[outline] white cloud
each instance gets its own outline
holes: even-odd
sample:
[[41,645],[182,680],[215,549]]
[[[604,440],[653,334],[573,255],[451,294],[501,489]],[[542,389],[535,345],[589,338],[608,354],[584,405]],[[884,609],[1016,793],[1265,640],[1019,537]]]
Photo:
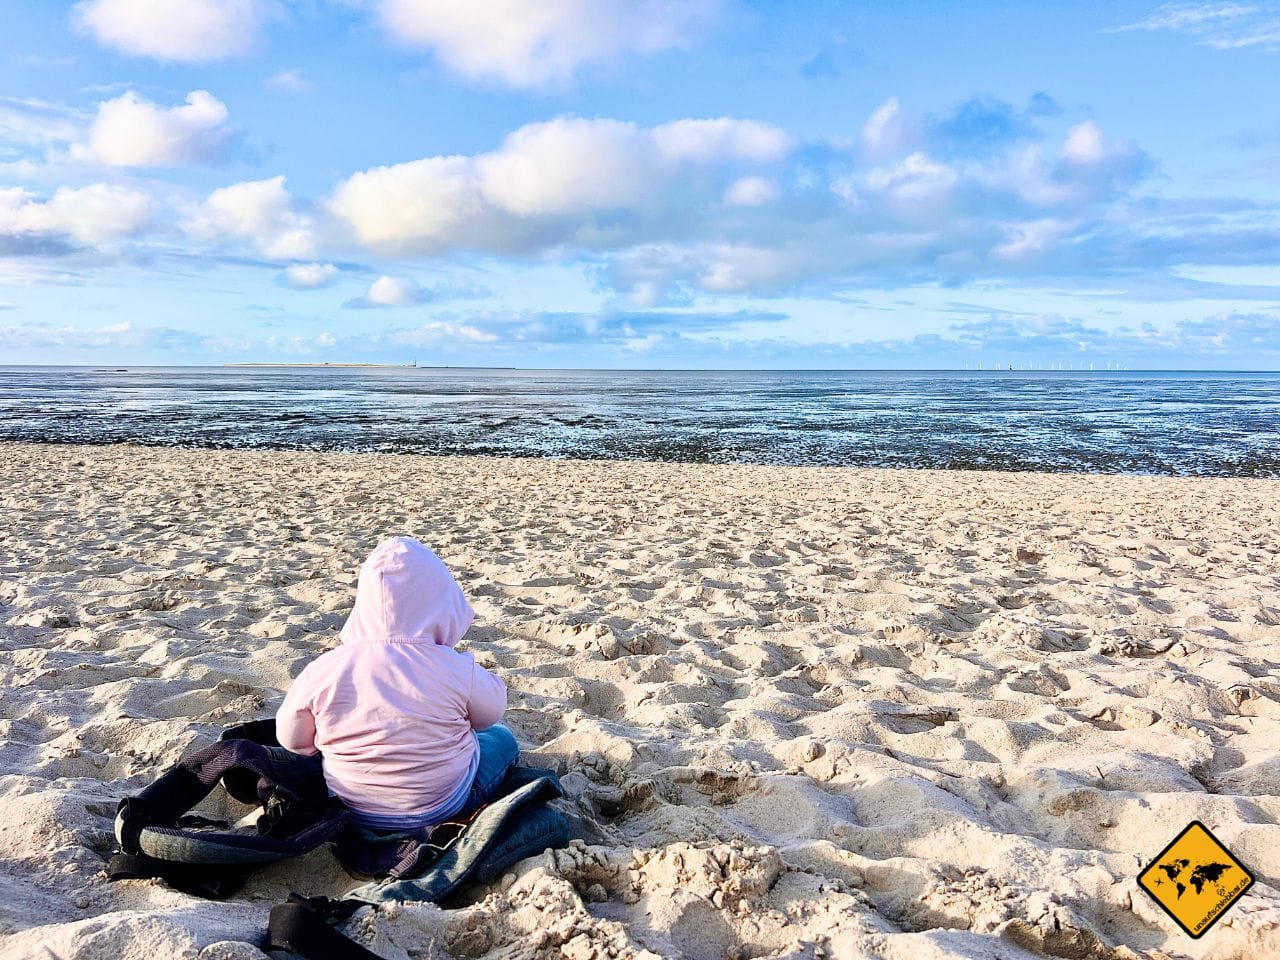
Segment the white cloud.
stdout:
[[720,245],[703,252],[702,273],[697,278],[697,283],[704,290],[715,293],[740,293],[770,287],[795,275],[795,266],[787,255],[781,251],[753,246],[731,245]]
[[286,268],[283,273],[284,280],[290,285],[298,289],[313,289],[331,286],[337,279],[341,272],[337,266],[329,263],[296,263]]
[[1061,182],[1054,179],[1052,165],[1046,158],[1044,149],[1038,143],[1016,149],[982,169],[974,171],[974,176],[990,190],[1010,192],[1024,202],[1041,207],[1069,202],[1078,192],[1072,182]]
[[690,298],[678,281],[677,275],[689,272],[681,248],[666,244],[652,244],[639,246],[612,257],[601,272],[602,282],[624,296],[631,305],[644,308],[672,305],[688,305]]
[[0,97],[0,142],[41,146],[72,141],[79,135],[84,119],[78,112],[59,104],[33,99]]
[[[564,117],[519,128],[486,153],[434,157],[362,171],[339,183],[323,207],[292,198],[283,176],[230,184],[178,214],[164,215],[146,195],[106,183],[41,197],[18,188],[4,191],[0,205],[0,252],[32,263],[141,234],[153,220],[185,230],[199,248],[279,260],[278,281],[302,290],[334,285],[351,240],[378,254],[411,257],[474,251],[540,258],[571,271],[593,271],[601,287],[638,306],[694,306],[701,295],[776,294],[811,280],[854,284],[902,270],[921,282],[1056,271],[1125,256],[1167,259],[1177,225],[1143,245],[1122,246],[1131,232],[1129,211],[1112,206],[1150,167],[1145,154],[1106,135],[1091,121],[989,142],[952,150],[944,125],[929,126],[928,148],[884,158],[869,157],[855,144],[811,144],[802,149],[777,126],[735,119],[679,120],[649,128],[617,120]],[[414,284],[389,270],[348,305],[390,307],[476,295]],[[173,113],[146,103],[148,117]]]
[[747,176],[739,179],[730,184],[724,194],[724,205],[734,207],[751,207],[762,206],[776,202],[779,198],[780,192],[776,183],[771,180],[756,176]]
[[1117,32],[1132,30],[1199,30],[1209,25],[1250,16],[1257,11],[1257,6],[1231,3],[1208,3],[1198,5],[1164,4],[1143,20],[1125,27],[1117,28]]
[[215,190],[185,226],[190,234],[208,242],[214,242],[225,237],[247,239],[265,256],[282,259],[307,259],[315,253],[315,235],[311,218],[293,210],[293,202],[285,187],[285,177],[278,176],[264,180],[243,182]]
[[504,251],[528,250],[555,244],[616,245],[649,220],[686,215],[689,190],[720,198],[742,165],[776,163],[791,147],[791,140],[779,128],[756,122],[727,119],[678,121],[647,129],[621,121],[563,118],[522,127],[509,135],[497,150],[474,156],[435,157],[356,173],[336,189],[330,209],[350,226],[358,241],[381,253],[431,253],[467,247]]
[[730,295],[776,289],[815,271],[820,273],[831,265],[831,252],[818,249],[787,250],[767,246],[763,243],[692,243],[647,245],[622,252],[609,263],[606,280],[612,287],[625,295],[628,302],[638,307],[688,306],[692,301],[686,288],[691,287],[706,293]]
[[62,348],[73,350],[108,348],[154,348],[169,351],[191,352],[208,349],[214,342],[200,333],[168,327],[143,326],[126,320],[97,327],[84,328],[68,324],[57,326],[46,323],[0,325],[0,346],[21,349]]
[[76,158],[113,166],[154,167],[216,160],[226,143],[228,111],[223,103],[206,91],[198,90],[187,94],[185,105],[168,108],[160,106],[131,91],[117,98],[99,104],[97,114],[89,131],[87,144],[76,144],[72,151]]
[[802,151],[782,129],[742,120],[680,120],[650,128],[616,120],[563,118],[519,128],[490,152],[466,156],[439,156],[356,173],[336,188],[328,209],[358,243],[381,255],[434,256],[467,249],[512,255],[536,254],[561,261],[597,250],[607,258],[597,267],[601,283],[637,306],[688,304],[701,292],[720,295],[779,292],[808,278],[875,275],[894,269],[945,281],[1007,270],[1026,272],[1101,254],[1113,231],[1098,217],[1150,168],[1142,151],[1108,138],[1091,120],[1032,140],[1038,130],[982,141],[979,150],[967,127],[951,135],[947,126],[912,118],[896,105],[884,115],[907,131],[931,131],[928,148],[881,156],[853,146],[814,145]]
[[1105,31],[1110,34],[1136,31],[1177,33],[1194,38],[1201,45],[1220,50],[1255,48],[1271,50],[1280,48],[1280,18],[1274,4],[1217,3],[1186,4],[1170,3],[1159,6],[1143,20]]
[[793,147],[792,139],[775,125],[755,121],[730,118],[686,119],[669,122],[652,129],[652,138],[661,156],[671,162],[710,163],[725,159],[748,160],[763,162],[778,160]]
[[650,54],[687,45],[694,29],[718,7],[716,0],[683,0],[679,3],[658,0],[504,0],[379,0],[377,7],[383,26],[398,40],[433,51],[444,65],[465,77],[493,79],[515,87],[533,87],[566,82],[582,65],[614,61],[625,54]]
[[434,321],[413,329],[396,331],[387,338],[392,342],[408,346],[427,346],[438,345],[443,342],[461,340],[476,343],[494,342],[500,338],[496,334],[482,330],[470,324],[444,321]]
[[1142,175],[1148,162],[1146,156],[1131,145],[1110,141],[1093,121],[1086,121],[1070,128],[1060,149],[1053,156],[1040,143],[1018,146],[979,165],[971,165],[963,171],[965,177],[989,190],[1012,194],[1022,201],[1040,208],[1087,204],[1112,195],[1119,188],[1132,182]]
[[281,69],[266,80],[266,86],[283,92],[299,94],[308,92],[313,88],[300,69]]
[[0,234],[27,238],[64,237],[89,246],[108,244],[141,233],[149,223],[155,211],[155,205],[149,196],[136,190],[116,185],[97,183],[78,189],[59,187],[51,199],[42,200],[32,193],[20,188],[0,188]]
[[414,283],[406,279],[385,275],[381,275],[373,282],[365,296],[365,303],[374,306],[410,306],[429,300],[429,293]]
[[641,337],[626,338],[621,341],[621,346],[628,351],[641,354],[648,353],[661,344],[667,339],[667,335],[660,333],[651,333]]
[[1030,261],[1050,253],[1060,239],[1069,234],[1076,225],[1072,223],[1050,218],[1009,225],[1007,229],[1009,239],[993,248],[992,255],[999,260],[1014,263]]
[[861,130],[861,141],[863,149],[868,155],[883,157],[899,153],[908,146],[912,139],[911,125],[902,113],[899,100],[895,97],[891,97],[873,111]]
[[586,120],[569,118],[525,126],[508,136],[500,150],[479,157],[474,164],[478,188],[484,200],[495,207],[523,217],[569,214],[591,208],[630,207],[644,201],[649,185],[648,172],[658,163],[652,139],[632,124],[614,120]]
[[245,52],[257,37],[265,18],[266,4],[257,0],[85,0],[74,7],[73,18],[79,27],[93,35],[98,42],[135,56],[192,63],[216,61]]
[[865,176],[865,183],[871,190],[905,201],[937,201],[947,194],[957,181],[958,173],[953,168],[930,160],[924,153],[915,152],[892,166],[873,169]]
[[[667,211],[664,230],[617,244],[598,274],[604,284],[638,307],[694,303],[698,294],[778,293],[810,279],[848,277],[853,285],[889,272],[945,280],[1080,268],[1082,262],[1112,262],[1123,226],[1107,219],[1108,206],[1146,173],[1150,162],[1139,149],[1108,139],[1095,123],[1085,121],[1064,132],[1056,145],[1047,137],[1029,144],[1023,135],[987,144],[984,152],[952,150],[936,124],[933,143],[939,155],[920,149],[879,162],[862,150],[827,153],[823,177],[814,170],[812,151],[797,151],[786,166],[729,180],[719,198],[727,211],[714,210],[696,190],[680,194],[699,215],[682,220]],[[923,131],[927,126],[908,117],[903,124]],[[769,200],[776,188],[779,201],[750,205],[748,201]]]
[[1096,124],[1090,121],[1086,121],[1075,126],[1070,129],[1062,150],[1063,158],[1078,164],[1095,164],[1105,156],[1102,133]]
[[857,207],[861,202],[858,178],[851,174],[846,174],[834,178],[829,185],[831,192],[851,208]]
[[468,240],[478,239],[476,228],[487,212],[477,187],[469,159],[464,157],[434,157],[397,165],[380,167],[354,174],[337,188],[331,204],[332,211],[349,224],[358,241],[375,250],[390,252],[415,250],[430,253],[455,245],[467,245]]

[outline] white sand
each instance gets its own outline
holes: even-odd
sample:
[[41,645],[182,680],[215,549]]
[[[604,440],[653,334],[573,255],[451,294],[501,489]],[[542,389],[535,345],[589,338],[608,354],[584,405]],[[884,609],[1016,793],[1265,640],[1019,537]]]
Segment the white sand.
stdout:
[[[114,805],[231,722],[268,715],[303,664],[336,641],[362,557],[383,536],[405,532],[433,545],[455,572],[480,614],[467,643],[513,690],[508,720],[535,762],[560,766],[583,845],[529,861],[462,910],[415,904],[359,913],[349,931],[387,957],[724,957],[935,958],[1280,956],[1280,482],[1262,481],[751,468],[1,445],[0,514],[0,954],[6,957],[254,959],[268,909],[289,891],[336,896],[352,885],[325,850],[263,873],[232,903],[204,903],[150,882],[106,882]],[[1184,936],[1136,885],[1137,871],[1194,817],[1203,820],[1258,876],[1258,884],[1200,941]]]

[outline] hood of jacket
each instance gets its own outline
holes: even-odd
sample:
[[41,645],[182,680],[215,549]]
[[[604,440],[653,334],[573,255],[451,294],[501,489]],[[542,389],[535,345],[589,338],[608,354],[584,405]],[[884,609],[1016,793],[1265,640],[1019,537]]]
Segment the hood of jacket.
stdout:
[[408,537],[394,537],[379,544],[361,566],[354,607],[341,631],[343,643],[382,642],[431,642],[451,648],[460,640],[474,619],[474,612],[457,583],[437,555],[420,542]]

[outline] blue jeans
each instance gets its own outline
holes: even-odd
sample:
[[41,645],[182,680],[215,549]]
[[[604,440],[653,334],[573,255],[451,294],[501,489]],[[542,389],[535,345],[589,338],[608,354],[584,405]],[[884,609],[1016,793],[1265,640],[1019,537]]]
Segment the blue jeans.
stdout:
[[499,723],[476,733],[479,750],[478,766],[462,812],[467,813],[493,799],[499,787],[519,758],[519,748],[512,732],[504,725]]
[[508,773],[519,759],[519,748],[511,731],[503,725],[496,724],[486,730],[474,732],[478,750],[474,760],[476,767],[470,786],[464,794],[461,782],[453,794],[432,811],[417,814],[391,815],[365,813],[355,810],[353,819],[355,823],[375,831],[393,833],[416,830],[466,815],[494,798]]
[[[516,769],[506,784],[513,792],[496,799],[477,816],[465,834],[465,841],[453,845],[438,856],[426,856],[414,863],[403,862],[405,867],[386,880],[368,883],[346,893],[343,898],[373,904],[396,900],[441,902],[449,899],[467,882],[489,883],[496,879],[512,864],[547,849],[566,846],[573,834],[567,819],[547,802],[563,795],[558,779],[552,771],[522,767]],[[388,871],[384,869],[361,871],[368,875],[380,875]],[[424,846],[419,851],[435,852]]]

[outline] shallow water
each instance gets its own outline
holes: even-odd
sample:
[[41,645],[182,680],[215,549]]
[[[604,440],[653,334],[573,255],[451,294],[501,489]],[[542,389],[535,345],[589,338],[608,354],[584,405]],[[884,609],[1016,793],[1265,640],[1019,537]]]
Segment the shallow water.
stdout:
[[174,368],[0,367],[0,439],[76,443],[128,442],[168,446],[665,460],[674,461],[1280,477],[1280,374],[1091,371],[573,371],[410,368]]

